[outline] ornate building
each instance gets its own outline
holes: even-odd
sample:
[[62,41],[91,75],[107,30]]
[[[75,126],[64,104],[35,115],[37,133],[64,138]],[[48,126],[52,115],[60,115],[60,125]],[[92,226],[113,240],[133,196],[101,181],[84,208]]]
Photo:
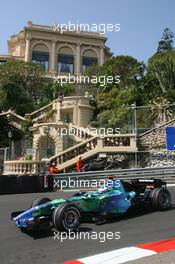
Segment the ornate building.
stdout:
[[[26,160],[16,159],[4,162],[4,174],[40,174],[45,171],[46,161],[56,161],[61,171],[74,165],[79,155],[85,160],[100,154],[123,153],[134,153],[137,149],[135,135],[123,135],[119,134],[101,137],[98,133],[97,128],[95,135],[92,128],[89,124],[93,116],[94,108],[92,97],[87,94],[83,96],[77,93],[72,96],[56,99],[48,105],[43,107],[32,113],[28,113],[25,117],[20,116],[13,111],[9,111],[0,113],[1,116],[7,116],[10,126],[20,130],[24,132],[21,123],[30,121],[32,124],[29,129],[32,133],[32,149],[27,149],[32,151],[32,160]],[[56,76],[60,78],[69,74],[75,77],[83,76],[88,67],[94,64],[101,65],[111,56],[110,50],[105,45],[106,39],[103,34],[83,31],[67,31],[62,34],[53,27],[49,26],[36,25],[29,21],[27,26],[17,34],[12,36],[8,41],[8,55],[0,55],[0,64],[9,61],[18,60],[40,64],[48,77]],[[27,150],[24,143],[22,147],[23,153]],[[64,131],[64,135],[60,135],[60,131]],[[88,132],[81,129],[88,128]],[[9,149],[11,152],[11,147],[9,144]]]
[[54,26],[46,26],[33,24],[30,20],[25,28],[17,34],[11,36],[8,42],[8,55],[0,55],[0,64],[8,60],[22,60],[28,62],[32,61],[32,62],[40,64],[46,73],[46,74],[50,76],[55,74],[60,75],[70,74],[79,75],[83,74],[87,68],[93,64],[103,65],[104,61],[111,56],[110,50],[105,46],[106,38],[102,34],[94,32],[78,31],[67,31],[61,34],[61,32],[55,30]]

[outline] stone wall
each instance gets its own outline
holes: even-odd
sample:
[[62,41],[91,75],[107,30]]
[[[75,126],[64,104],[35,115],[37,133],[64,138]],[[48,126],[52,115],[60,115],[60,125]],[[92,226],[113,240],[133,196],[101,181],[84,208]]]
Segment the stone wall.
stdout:
[[148,155],[147,162],[146,166],[148,167],[175,166],[175,152],[173,151],[168,151],[166,147],[166,127],[174,127],[175,125],[175,119],[174,119],[170,121],[141,135],[139,135],[138,139],[138,143],[139,151],[148,151]]
[[175,119],[172,120],[164,124],[160,125],[160,126],[149,131],[143,134],[139,135],[138,140],[139,149],[141,150],[145,149],[144,150],[162,149],[166,149],[166,127],[168,127],[175,126]]
[[175,166],[175,153],[172,151],[168,151],[164,148],[157,150],[151,150],[149,154],[149,158],[148,158],[146,166],[149,167],[162,167],[171,166]]

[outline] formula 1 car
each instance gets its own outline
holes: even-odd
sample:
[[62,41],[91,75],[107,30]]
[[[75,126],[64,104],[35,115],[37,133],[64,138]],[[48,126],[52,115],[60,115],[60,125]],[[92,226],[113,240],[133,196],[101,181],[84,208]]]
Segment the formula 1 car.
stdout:
[[150,207],[156,210],[168,210],[171,206],[171,197],[170,193],[166,187],[166,183],[159,179],[140,179],[132,180],[131,182],[127,181],[118,180],[113,177],[108,180],[104,188],[97,191],[80,192],[75,194],[69,198],[65,199],[57,199],[51,200],[47,198],[37,198],[28,210],[20,212],[14,212],[11,214],[11,218],[22,231],[30,232],[31,231],[36,231],[46,227],[54,227],[58,230],[70,231],[74,231],[78,230],[81,222],[87,220],[89,216],[98,224],[103,223],[109,217],[117,217],[126,214],[131,209],[135,210],[141,208],[145,210],[145,208]]

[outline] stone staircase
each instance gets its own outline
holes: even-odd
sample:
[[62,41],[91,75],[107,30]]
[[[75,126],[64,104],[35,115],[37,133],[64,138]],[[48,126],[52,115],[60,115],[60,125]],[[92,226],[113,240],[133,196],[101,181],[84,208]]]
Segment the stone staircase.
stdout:
[[[115,134],[115,135],[100,137],[102,136],[94,136],[72,147],[71,147],[64,151],[54,156],[49,159],[50,162],[56,162],[58,166],[59,170],[65,170],[71,167],[74,167],[79,156],[81,155],[83,161],[101,153],[107,154],[115,154],[134,153],[138,151],[137,147],[136,138],[135,134]],[[4,161],[4,175],[25,175],[30,174],[37,175],[45,173],[46,165],[46,161],[23,161],[18,160],[14,161]]]
[[[7,116],[10,125],[18,129],[23,130],[21,123],[24,121],[30,121],[33,125],[31,127],[31,131],[38,129],[40,133],[39,136],[46,136],[44,130],[47,126],[51,128],[49,136],[56,137],[57,129],[63,127],[69,129],[69,136],[73,137],[75,141],[75,145],[61,152],[56,152],[57,154],[48,159],[51,161],[55,161],[58,165],[59,170],[65,170],[76,165],[77,158],[81,155],[82,159],[86,160],[101,153],[107,155],[112,154],[133,153],[137,151],[136,134],[116,134],[106,135],[98,134],[98,131],[88,126],[88,122],[82,127],[78,126],[76,118],[73,122],[66,123],[61,120],[61,113],[60,108],[67,109],[74,109],[74,115],[75,117],[78,110],[74,107],[78,105],[80,110],[83,106],[83,109],[91,109],[91,105],[88,105],[87,98],[81,97],[71,97],[64,100],[64,104],[62,107],[58,99],[55,100],[49,104],[29,114],[27,114],[23,117],[15,113],[15,111],[9,110],[9,111],[0,113],[0,116]],[[46,161],[41,161],[40,158],[34,157],[33,161],[23,161],[17,160],[4,162],[4,174],[22,174],[20,173],[34,174],[43,173],[44,163],[46,164]],[[82,116],[80,117],[78,113],[79,120],[83,120]],[[37,145],[33,148],[37,150]]]
[[6,111],[8,112],[4,112],[0,113],[0,116],[6,116],[8,120],[8,122],[11,126],[20,130],[23,130],[21,123],[23,121],[27,121],[27,119],[15,113],[15,111],[11,110]]
[[48,160],[51,162],[55,162],[58,166],[59,170],[64,170],[75,165],[78,158],[80,156],[81,156],[83,161],[94,156],[100,153],[108,154],[117,153],[132,153],[137,152],[137,149],[136,138],[134,134],[116,134],[114,135],[101,137],[100,135],[94,136],[93,136],[89,139],[85,140],[85,141],[74,146],[62,152],[57,155],[53,156]]

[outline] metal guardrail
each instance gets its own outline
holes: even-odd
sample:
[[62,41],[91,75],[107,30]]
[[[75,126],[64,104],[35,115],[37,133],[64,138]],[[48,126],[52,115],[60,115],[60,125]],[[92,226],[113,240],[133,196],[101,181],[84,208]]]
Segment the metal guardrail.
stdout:
[[157,168],[143,168],[131,169],[113,170],[84,172],[70,173],[64,173],[58,174],[53,176],[53,182],[54,188],[59,190],[72,189],[80,190],[90,188],[98,188],[105,181],[109,180],[109,176],[114,176],[118,179],[126,180],[130,180],[138,178],[158,178],[163,180],[167,182],[168,183],[175,183],[175,167],[161,167]]

